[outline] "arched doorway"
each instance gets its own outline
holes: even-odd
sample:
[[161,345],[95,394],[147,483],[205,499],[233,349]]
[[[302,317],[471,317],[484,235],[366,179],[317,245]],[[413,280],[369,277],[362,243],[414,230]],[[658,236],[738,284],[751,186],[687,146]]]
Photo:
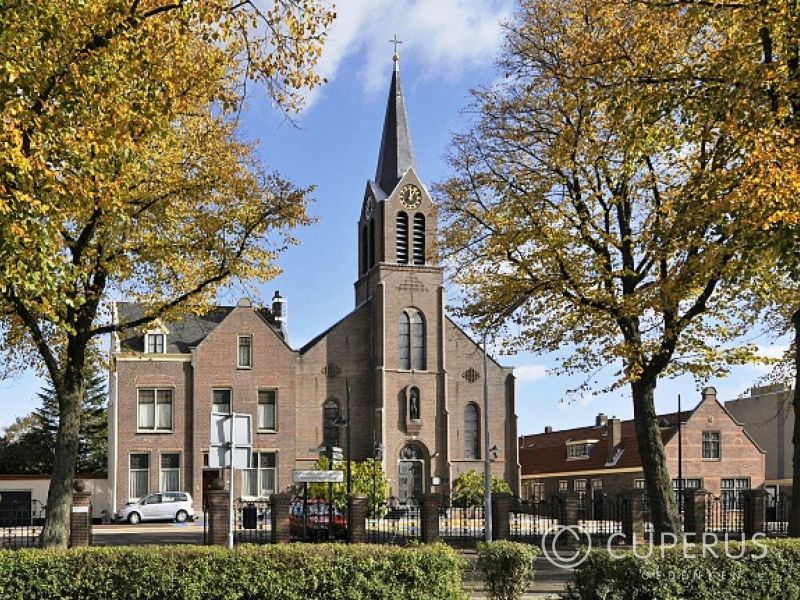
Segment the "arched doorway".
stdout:
[[425,460],[423,451],[418,445],[412,444],[407,444],[401,450],[398,465],[398,497],[401,504],[417,504],[418,496],[424,492]]

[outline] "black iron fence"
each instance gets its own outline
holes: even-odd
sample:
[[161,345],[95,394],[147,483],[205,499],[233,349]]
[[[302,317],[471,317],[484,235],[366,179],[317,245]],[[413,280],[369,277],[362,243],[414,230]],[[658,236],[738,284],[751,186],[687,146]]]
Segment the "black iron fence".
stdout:
[[564,504],[563,499],[552,495],[551,498],[518,502],[509,515],[509,533],[512,540],[524,542],[538,543],[543,535],[564,522]]
[[421,515],[419,507],[414,505],[388,506],[384,505],[379,509],[377,518],[368,518],[366,522],[367,536],[369,543],[375,543],[397,545],[404,545],[412,541],[419,540],[421,536]]
[[706,497],[706,511],[705,530],[710,533],[720,534],[739,533],[744,532],[744,516],[747,499],[743,493],[729,493],[718,496],[708,493]]
[[788,525],[791,506],[791,497],[784,493],[780,493],[775,495],[768,495],[765,504],[765,514],[764,527],[766,535],[775,536],[784,536],[788,534]]
[[269,500],[245,501],[239,500],[234,503],[234,543],[268,543],[272,542],[271,506]]
[[623,531],[623,520],[627,499],[623,496],[610,496],[606,494],[595,493],[591,496],[585,495],[579,498],[578,511],[578,525],[587,533],[593,537],[607,537]]
[[485,511],[483,506],[477,506],[461,507],[451,506],[440,511],[439,520],[439,536],[449,544],[461,546],[471,546],[485,538]]
[[0,508],[0,548],[13,549],[37,546],[45,516],[45,507],[36,500],[29,502],[11,505],[6,505]]

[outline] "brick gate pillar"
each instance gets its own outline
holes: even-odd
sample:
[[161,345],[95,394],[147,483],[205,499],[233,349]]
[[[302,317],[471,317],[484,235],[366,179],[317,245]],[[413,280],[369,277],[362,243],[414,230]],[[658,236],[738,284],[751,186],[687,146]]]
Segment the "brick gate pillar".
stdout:
[[514,503],[514,499],[511,494],[505,493],[492,493],[492,531],[494,540],[508,540],[510,536],[509,518]]
[[271,517],[272,539],[272,543],[287,543],[291,541],[290,524],[290,513],[291,495],[284,493],[271,495],[271,509],[270,513]]
[[421,541],[424,543],[431,543],[438,542],[440,538],[439,531],[439,515],[442,497],[441,494],[431,493],[421,495],[420,509],[421,531]]
[[743,495],[743,508],[744,512],[743,524],[744,534],[747,538],[751,538],[757,533],[763,533],[765,528],[766,491],[762,489],[754,489],[741,492]]
[[85,483],[81,480],[76,480],[73,484],[72,505],[70,519],[70,534],[69,547],[83,547],[91,545],[92,541],[92,510],[91,503],[92,497],[91,493],[85,491]]
[[684,490],[684,534],[693,534],[696,541],[701,541],[706,529],[706,506],[707,490],[701,488],[697,489],[688,489]]
[[560,494],[560,499],[563,504],[563,521],[559,524],[567,526],[577,525],[579,518],[579,505],[580,501],[578,493],[568,491]]
[[206,496],[207,502],[207,517],[208,521],[207,525],[208,531],[207,543],[210,545],[226,546],[229,524],[229,494],[227,490],[214,489],[207,492]]
[[368,543],[368,538],[366,526],[367,512],[367,495],[350,495],[348,502],[349,506],[348,525],[348,543]]
[[644,538],[645,529],[644,508],[644,491],[639,489],[630,489],[623,491],[621,495],[622,503],[622,528],[626,544],[634,544],[634,541],[639,542]]

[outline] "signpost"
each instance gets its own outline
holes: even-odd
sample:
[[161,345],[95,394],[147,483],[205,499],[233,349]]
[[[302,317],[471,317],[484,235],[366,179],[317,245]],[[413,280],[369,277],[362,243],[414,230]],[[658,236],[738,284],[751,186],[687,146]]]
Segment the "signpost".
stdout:
[[344,481],[344,474],[342,471],[334,470],[303,470],[295,469],[293,472],[293,483],[340,483]]
[[229,468],[229,526],[227,544],[228,548],[233,548],[234,536],[234,510],[233,506],[234,492],[234,468],[245,469],[250,468],[250,458],[252,454],[252,417],[248,414],[226,413],[219,413],[211,412],[210,435],[209,468]]

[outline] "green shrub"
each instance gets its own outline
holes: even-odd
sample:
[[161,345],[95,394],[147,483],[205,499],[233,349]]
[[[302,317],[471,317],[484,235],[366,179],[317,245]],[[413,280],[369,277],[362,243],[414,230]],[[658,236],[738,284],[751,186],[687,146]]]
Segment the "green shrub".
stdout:
[[[758,600],[763,599],[800,600],[800,540],[760,540],[758,545],[752,542],[745,543],[729,542],[729,554],[738,558],[726,557],[724,545],[720,544],[713,547],[717,557],[708,552],[704,558],[700,546],[688,545],[686,557],[682,547],[665,550],[663,557],[657,546],[651,557],[639,558],[629,551],[614,550],[615,557],[604,550],[596,550],[590,553],[586,561],[575,570],[575,577],[564,597],[569,600]],[[643,556],[648,552],[644,546],[636,551]]]
[[61,550],[38,550],[0,551],[0,598],[7,600],[73,599],[78,600],[141,600],[156,598],[179,600],[392,600],[399,598],[418,600],[462,600],[466,598],[461,588],[461,577],[465,564],[455,551],[443,545],[419,546],[409,548],[357,545],[320,544],[308,545],[241,546],[233,550],[198,546],[139,546]]
[[484,572],[486,584],[493,598],[497,600],[515,600],[521,598],[529,583],[533,581],[534,571],[534,560],[538,554],[537,548],[530,545],[504,541],[487,542],[478,543],[478,568]]

